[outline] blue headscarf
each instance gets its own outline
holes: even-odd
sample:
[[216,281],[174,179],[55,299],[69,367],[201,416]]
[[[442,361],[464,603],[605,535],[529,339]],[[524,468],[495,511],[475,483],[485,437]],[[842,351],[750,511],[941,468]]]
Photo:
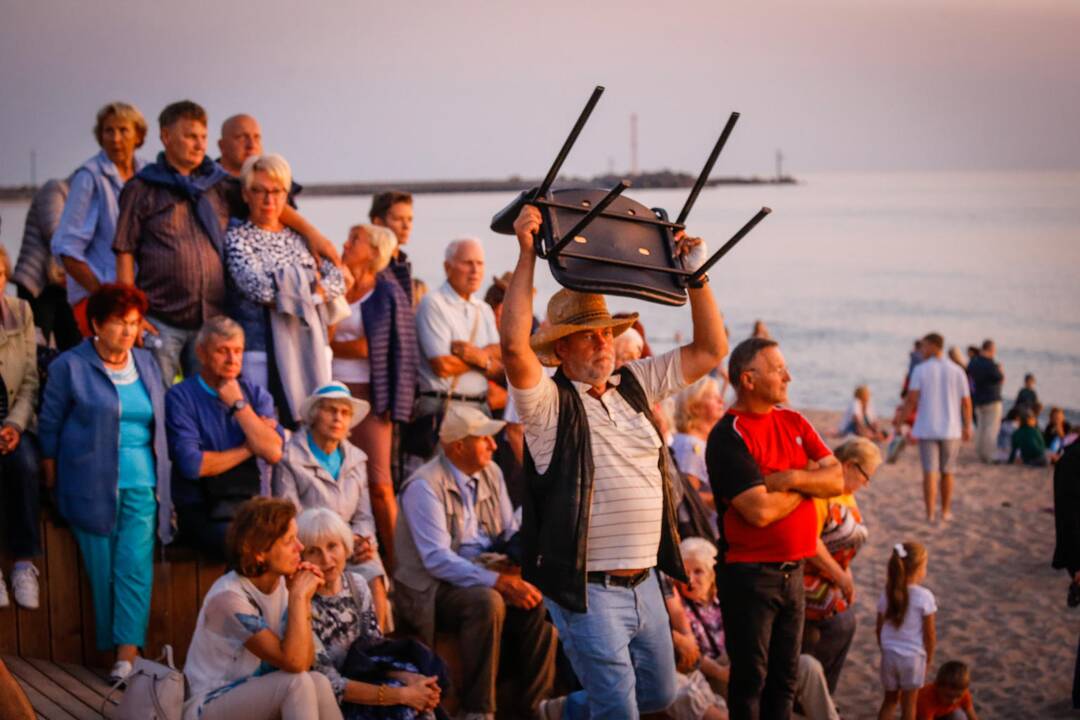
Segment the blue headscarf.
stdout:
[[225,245],[225,236],[213,204],[205,196],[205,192],[221,181],[229,177],[228,173],[207,156],[190,175],[181,175],[167,163],[164,152],[160,152],[155,163],[146,165],[137,173],[138,177],[151,184],[169,188],[178,192],[195,205],[197,219],[219,253],[223,256]]

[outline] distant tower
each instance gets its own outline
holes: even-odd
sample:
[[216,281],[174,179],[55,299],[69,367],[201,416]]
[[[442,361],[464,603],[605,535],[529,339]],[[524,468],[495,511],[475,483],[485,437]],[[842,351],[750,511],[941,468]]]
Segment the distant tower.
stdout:
[[638,163],[638,117],[636,113],[630,114],[630,174],[634,176],[638,175],[639,170]]
[[777,149],[775,155],[775,165],[776,169],[775,180],[778,181],[782,180],[783,176],[783,154],[781,150]]

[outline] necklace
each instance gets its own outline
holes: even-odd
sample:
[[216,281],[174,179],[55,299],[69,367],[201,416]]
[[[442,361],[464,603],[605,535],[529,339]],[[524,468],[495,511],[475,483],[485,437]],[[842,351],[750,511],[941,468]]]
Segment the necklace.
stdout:
[[127,351],[124,352],[121,360],[117,361],[108,359],[105,355],[103,355],[99,346],[99,340],[95,339],[92,344],[97,355],[106,366],[115,369],[123,369],[127,364],[129,352]]

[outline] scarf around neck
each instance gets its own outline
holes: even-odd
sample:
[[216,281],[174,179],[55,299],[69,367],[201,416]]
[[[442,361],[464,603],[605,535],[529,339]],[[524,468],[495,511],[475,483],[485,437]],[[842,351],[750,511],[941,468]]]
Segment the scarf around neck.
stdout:
[[151,184],[171,189],[179,193],[195,205],[197,219],[219,253],[223,254],[225,245],[224,231],[221,227],[215,208],[205,193],[219,182],[228,177],[228,173],[208,157],[189,175],[181,175],[167,163],[164,152],[160,152],[156,162],[145,166],[137,173],[138,177]]

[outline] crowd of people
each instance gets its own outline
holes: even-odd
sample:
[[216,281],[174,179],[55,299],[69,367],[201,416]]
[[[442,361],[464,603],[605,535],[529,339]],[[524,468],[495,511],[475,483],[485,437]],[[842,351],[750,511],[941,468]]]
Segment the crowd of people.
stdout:
[[[481,296],[486,274],[483,245],[473,238],[453,240],[444,249],[445,282],[427,292],[405,254],[413,223],[412,196],[394,190],[375,195],[366,222],[351,227],[341,254],[297,209],[302,190],[284,157],[264,153],[257,120],[240,114],[223,122],[217,161],[207,156],[208,115],[198,104],[182,100],[163,109],[157,121],[164,151],[151,163],[138,156],[149,126],[134,105],[110,102],[98,113],[93,133],[102,150],[67,178],[45,184],[32,201],[17,267],[0,251],[0,273],[19,289],[0,304],[0,473],[15,565],[10,577],[15,602],[28,610],[38,606],[40,486],[47,488],[74,534],[91,583],[98,648],[115,654],[114,679],[130,674],[149,627],[155,544],[183,543],[229,566],[206,595],[187,654],[185,718],[442,718],[449,671],[433,649],[437,632],[458,635],[462,683],[453,689],[462,717],[625,718],[664,711],[672,718],[838,718],[833,696],[855,634],[853,560],[869,536],[855,498],[884,460],[879,446],[894,436],[874,416],[867,387],[860,387],[842,424],[843,443],[832,449],[804,416],[787,407],[787,361],[763,324],[729,352],[727,330],[707,281],[688,289],[693,338],[679,348],[654,356],[636,314],[611,315],[603,297],[561,289],[549,300],[543,323],[534,318],[535,235],[543,217],[528,205],[516,220],[519,261]],[[997,457],[1003,379],[989,340],[963,370],[943,357],[944,340],[933,333],[922,340],[896,421],[919,440],[930,519],[940,480],[942,519],[948,519],[957,445],[976,422],[980,457]],[[964,663],[943,662],[932,683],[934,596],[919,584],[927,572],[926,549],[910,541],[895,546],[878,609],[884,718],[975,716]],[[1010,452],[1035,465],[1029,419],[1038,409],[1033,377],[1017,401],[1022,424],[1010,436]],[[1042,458],[1053,462],[1076,436],[1052,410]],[[690,271],[708,256],[702,240],[678,233],[677,252]],[[511,707],[496,707],[502,684],[512,684]],[[11,603],[0,579],[0,606]],[[736,401],[723,407],[729,383]]]

